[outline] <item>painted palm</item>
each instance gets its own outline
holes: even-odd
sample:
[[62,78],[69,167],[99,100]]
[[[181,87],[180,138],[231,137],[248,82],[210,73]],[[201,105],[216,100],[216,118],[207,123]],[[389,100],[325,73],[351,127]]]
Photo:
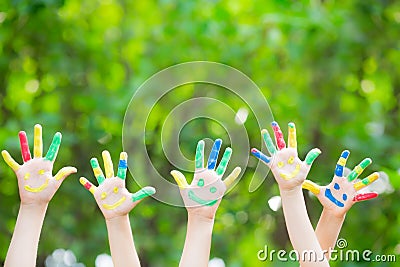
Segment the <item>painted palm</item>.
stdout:
[[369,158],[362,160],[347,176],[344,176],[344,169],[350,153],[347,149],[342,153],[336,165],[334,176],[331,183],[326,186],[320,186],[311,181],[307,180],[303,183],[303,188],[309,190],[314,194],[315,194],[323,206],[337,216],[343,216],[352,206],[356,202],[371,199],[377,197],[377,193],[373,192],[358,194],[357,191],[361,190],[379,178],[379,173],[375,172],[360,181],[357,179],[362,173],[373,161]]
[[187,184],[187,180],[183,174],[176,170],[171,171],[171,174],[174,178],[179,186],[181,195],[188,212],[198,213],[207,217],[213,218],[221,200],[226,191],[239,175],[241,171],[241,167],[236,167],[232,172],[224,181],[222,179],[232,154],[232,149],[227,147],[218,166],[217,163],[219,153],[222,143],[222,139],[217,139],[214,143],[208,159],[206,168],[204,165],[204,148],[205,144],[203,140],[199,141],[196,148],[195,163],[195,172],[191,184]]
[[83,177],[80,178],[80,183],[89,191],[93,194],[96,201],[105,218],[110,219],[116,217],[125,215],[131,211],[142,199],[155,193],[155,189],[152,187],[145,187],[133,194],[127,190],[125,184],[127,169],[127,153],[121,151],[117,174],[115,177],[114,173],[114,169],[111,157],[109,151],[103,151],[102,155],[106,174],[104,175],[96,158],[92,158],[90,162],[95,176],[99,185],[96,187],[89,181]]
[[283,134],[277,122],[272,122],[272,128],[275,136],[276,146],[273,142],[267,130],[263,129],[261,132],[268,151],[270,155],[269,157],[254,147],[251,152],[254,156],[258,158],[270,168],[278,184],[281,189],[290,189],[301,185],[306,178],[313,162],[318,157],[321,152],[318,148],[312,149],[307,155],[304,161],[301,161],[298,156],[296,133],[296,128],[294,123],[289,123],[288,128],[289,132],[288,137],[288,147],[286,145]]
[[43,158],[43,152],[42,129],[41,125],[37,124],[34,128],[34,156],[32,159],[29,147],[27,135],[24,131],[19,132],[19,136],[23,165],[19,165],[6,150],[2,150],[2,155],[5,161],[14,171],[17,177],[18,181],[19,192],[22,204],[44,203],[48,203],[58,189],[65,178],[71,174],[77,172],[76,168],[72,167],[65,167],[58,171],[54,177],[53,174],[53,165],[58,153],[61,142],[62,135],[58,131],[55,135],[47,153]]

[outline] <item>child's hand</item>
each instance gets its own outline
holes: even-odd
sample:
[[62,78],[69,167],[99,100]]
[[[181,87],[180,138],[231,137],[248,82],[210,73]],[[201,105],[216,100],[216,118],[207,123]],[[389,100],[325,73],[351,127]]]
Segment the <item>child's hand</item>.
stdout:
[[300,187],[303,182],[306,178],[313,162],[318,157],[321,152],[318,148],[312,149],[306,156],[305,161],[302,161],[298,158],[295,123],[289,123],[288,147],[286,147],[282,132],[279,126],[276,122],[272,122],[272,127],[274,132],[277,148],[275,146],[267,130],[262,130],[262,134],[268,150],[272,157],[273,158],[267,156],[260,151],[254,148],[250,151],[253,155],[263,161],[271,170],[281,190],[285,190],[288,191],[296,187]]
[[125,186],[125,182],[127,169],[127,155],[125,152],[121,152],[118,168],[117,176],[114,176],[113,164],[110,155],[108,151],[103,151],[102,155],[106,174],[105,177],[96,158],[92,158],[90,162],[99,185],[98,187],[95,186],[84,177],[80,177],[80,183],[93,194],[95,199],[105,218],[106,219],[110,219],[121,216],[127,215],[142,199],[155,193],[155,189],[152,187],[145,187],[133,194],[128,191]]
[[19,192],[21,200],[21,204],[47,204],[51,199],[65,178],[71,174],[77,172],[77,169],[73,167],[64,167],[53,177],[52,172],[53,168],[53,164],[56,158],[61,142],[61,133],[56,133],[45,157],[42,157],[43,148],[42,137],[42,127],[37,124],[34,128],[34,159],[31,158],[27,137],[25,131],[20,131],[19,136],[22,156],[24,163],[23,165],[19,165],[10,155],[6,150],[2,150],[2,155],[5,161],[15,172],[18,180]]
[[181,172],[174,170],[171,173],[180,188],[180,192],[189,215],[198,215],[205,218],[213,219],[220,202],[227,189],[239,175],[241,171],[241,167],[236,167],[228,177],[222,182],[222,177],[226,169],[232,153],[231,147],[226,149],[219,165],[215,171],[219,151],[222,143],[221,139],[217,139],[214,143],[208,159],[207,166],[205,169],[204,164],[204,141],[200,140],[197,145],[195,160],[195,173],[191,184],[189,185],[185,177]]
[[357,194],[357,191],[367,186],[379,178],[379,173],[376,172],[363,179],[360,181],[354,181],[359,177],[366,167],[370,165],[372,161],[368,158],[364,159],[360,164],[356,166],[353,170],[347,177],[343,177],[344,168],[350,153],[349,151],[345,150],[342,153],[336,165],[335,174],[331,183],[326,186],[319,186],[311,181],[307,180],[303,183],[303,188],[309,190],[314,194],[315,194],[325,209],[337,217],[343,217],[355,202],[366,200],[377,197],[379,195],[373,192],[371,193]]

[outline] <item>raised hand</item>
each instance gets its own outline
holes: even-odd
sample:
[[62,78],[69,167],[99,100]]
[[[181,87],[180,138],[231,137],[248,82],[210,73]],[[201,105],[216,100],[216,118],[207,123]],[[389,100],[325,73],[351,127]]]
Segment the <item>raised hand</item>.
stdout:
[[368,167],[373,161],[369,158],[365,159],[353,169],[347,177],[344,177],[344,168],[350,153],[349,151],[345,150],[342,153],[337,163],[333,179],[331,183],[326,186],[320,186],[309,180],[304,181],[303,187],[315,194],[325,209],[336,216],[340,217],[345,215],[355,202],[371,199],[376,197],[379,195],[373,192],[369,193],[358,194],[357,191],[367,186],[379,178],[379,173],[375,172],[360,181],[356,180],[362,173],[366,167]]
[[316,158],[320,155],[321,151],[317,148],[312,149],[307,155],[304,161],[301,161],[298,156],[295,123],[288,123],[289,134],[288,135],[288,145],[287,147],[281,130],[277,122],[272,122],[272,126],[274,133],[277,147],[276,148],[267,130],[263,129],[261,133],[271,157],[267,156],[254,147],[251,151],[252,154],[266,164],[271,170],[281,190],[290,190],[301,185],[306,178],[308,174],[312,164]]
[[110,219],[128,214],[142,199],[155,193],[155,189],[152,187],[145,187],[133,194],[126,189],[125,183],[127,168],[127,153],[123,152],[120,153],[120,158],[116,177],[114,174],[113,165],[110,154],[107,150],[102,153],[106,175],[104,176],[103,172],[99,166],[98,160],[96,158],[92,158],[90,162],[95,176],[99,185],[98,187],[95,186],[84,177],[80,177],[80,183],[89,191],[93,194],[96,201],[105,218],[106,219]]
[[55,161],[61,142],[62,135],[58,131],[54,136],[53,140],[45,157],[42,156],[43,151],[42,132],[42,127],[37,124],[34,128],[34,156],[32,159],[25,131],[20,131],[19,136],[23,165],[19,165],[6,150],[2,150],[2,155],[6,163],[13,169],[16,174],[18,181],[19,192],[21,200],[21,204],[47,204],[51,199],[65,178],[71,174],[77,172],[77,169],[73,167],[63,167],[54,177],[52,174],[54,161]]
[[232,153],[231,147],[226,149],[222,157],[220,164],[216,168],[219,151],[220,151],[222,140],[218,138],[214,143],[207,162],[207,167],[204,167],[204,141],[200,140],[197,145],[195,159],[195,171],[193,179],[190,185],[188,183],[184,175],[180,172],[176,170],[171,171],[171,174],[178,184],[182,198],[189,214],[195,214],[203,216],[203,217],[213,219],[220,202],[227,189],[239,175],[241,171],[241,167],[236,167],[228,177],[222,182],[222,178],[224,174]]
[[289,123],[288,148],[286,144],[279,126],[276,122],[272,122],[272,127],[275,135],[276,148],[267,130],[262,130],[262,135],[271,157],[267,156],[257,149],[253,148],[250,152],[267,165],[271,170],[279,186],[286,226],[293,248],[302,255],[307,251],[311,251],[315,252],[319,261],[305,259],[299,260],[302,267],[314,267],[329,266],[321,248],[308,216],[302,191],[301,186],[308,174],[312,164],[322,151],[314,147],[308,154],[303,162],[298,158],[296,134],[296,129],[294,123]]

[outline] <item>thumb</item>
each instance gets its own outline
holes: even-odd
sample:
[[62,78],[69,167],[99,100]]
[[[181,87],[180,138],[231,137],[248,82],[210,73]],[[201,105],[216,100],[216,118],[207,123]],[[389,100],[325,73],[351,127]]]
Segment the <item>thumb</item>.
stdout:
[[132,201],[135,202],[140,201],[146,197],[153,195],[156,191],[154,187],[146,186],[148,187],[145,187],[136,192],[137,193],[132,194]]
[[305,163],[309,166],[311,166],[317,157],[322,153],[320,149],[316,148],[315,148],[311,150],[310,150],[306,156],[305,161]]
[[228,188],[234,183],[234,182],[238,177],[241,171],[241,168],[240,167],[236,167],[227,178],[223,181],[227,189]]
[[174,171],[171,171],[171,174],[180,188],[182,189],[188,187],[190,187],[189,186],[185,177],[182,173],[176,170],[172,170]]
[[72,174],[77,172],[77,169],[74,167],[62,167],[64,168],[60,169],[54,177],[56,181],[62,180],[61,181],[61,182],[67,177]]
[[310,191],[311,192],[315,195],[318,195],[320,193],[320,189],[319,185],[318,185],[315,183],[309,180],[305,180],[302,185],[302,189],[303,188]]

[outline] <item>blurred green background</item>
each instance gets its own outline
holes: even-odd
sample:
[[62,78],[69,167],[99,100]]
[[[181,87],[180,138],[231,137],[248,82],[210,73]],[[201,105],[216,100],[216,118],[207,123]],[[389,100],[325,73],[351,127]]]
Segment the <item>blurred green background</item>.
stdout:
[[[0,2],[0,145],[19,159],[18,130],[25,129],[31,141],[35,122],[43,125],[45,150],[50,143],[52,135],[59,130],[63,135],[63,141],[54,170],[66,165],[76,166],[80,172],[66,180],[50,203],[39,244],[38,266],[42,266],[46,256],[57,248],[69,248],[85,266],[93,266],[97,254],[109,253],[107,234],[104,220],[91,195],[80,186],[78,180],[81,175],[93,180],[89,159],[107,148],[116,160],[121,149],[122,125],[125,110],[135,90],[154,73],[177,63],[196,60],[206,60],[224,63],[242,71],[258,85],[267,99],[276,120],[280,122],[285,134],[287,122],[294,121],[298,129],[299,152],[302,158],[311,147],[319,147],[323,152],[316,162],[311,172],[312,179],[322,184],[330,183],[336,161],[343,148],[352,151],[348,164],[351,168],[365,157],[370,156],[375,162],[365,173],[384,170],[395,190],[367,203],[358,203],[349,212],[340,236],[347,240],[349,249],[370,249],[376,254],[400,254],[400,179],[399,175],[400,149],[399,135],[400,63],[400,2],[387,0],[299,1],[246,1],[242,0],[210,1],[48,0],[8,0]],[[290,249],[281,209],[275,212],[268,207],[267,200],[279,192],[271,175],[258,191],[249,194],[248,189],[256,161],[250,158],[249,166],[237,187],[225,197],[218,211],[214,230],[211,257],[221,257],[229,267],[250,266],[299,266],[295,263],[259,262],[256,253],[266,245],[272,249]],[[131,212],[131,222],[136,244],[143,266],[177,266],[183,246],[186,227],[186,211],[182,208],[172,207],[148,198]],[[0,162],[0,264],[4,261],[19,207],[19,200],[15,176],[5,163]],[[165,161],[158,143],[166,111],[152,113],[152,122],[148,130],[153,133],[153,148],[148,153],[163,175],[167,176],[172,167]],[[199,137],[217,138],[210,124],[205,123],[199,132],[183,131],[180,145],[189,157],[194,155],[194,148]],[[319,202],[305,194],[312,223],[317,222],[321,209]],[[250,140],[260,140],[260,129],[250,115],[245,124]],[[212,94],[234,108],[242,106],[238,99],[226,97],[226,92],[219,91]],[[331,266],[398,266],[394,263],[338,263]],[[176,93],[173,98],[177,101],[189,98],[197,92]],[[130,176],[127,188],[132,191],[139,190]]]

